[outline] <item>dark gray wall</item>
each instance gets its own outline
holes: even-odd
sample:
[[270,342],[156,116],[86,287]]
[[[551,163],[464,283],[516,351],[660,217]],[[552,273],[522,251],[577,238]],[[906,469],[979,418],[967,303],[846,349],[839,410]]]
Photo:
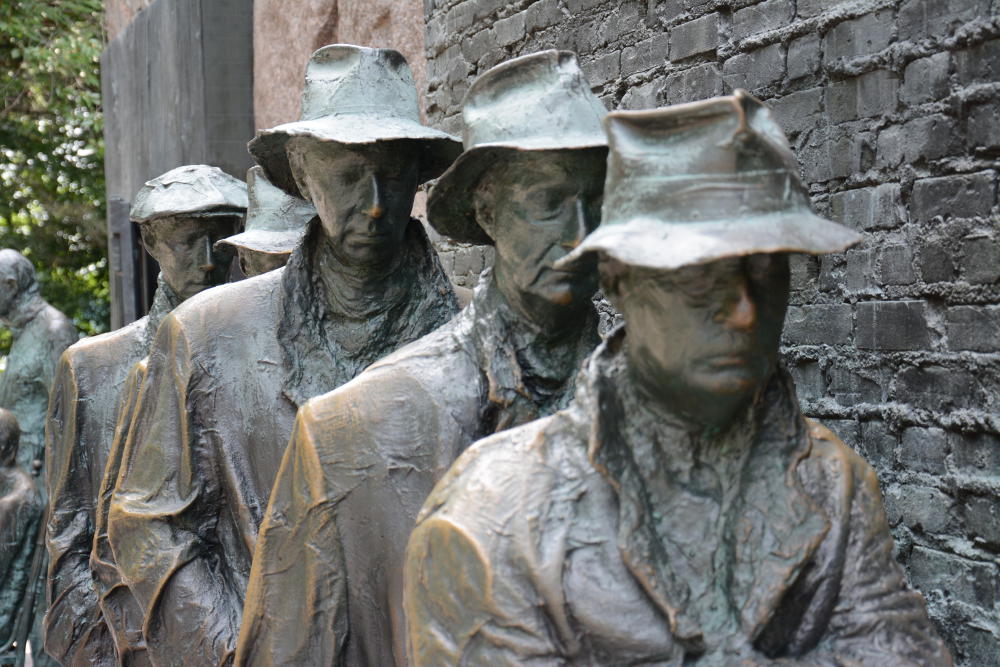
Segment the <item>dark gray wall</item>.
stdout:
[[[794,263],[795,290],[786,328],[784,357],[795,373],[805,411],[827,423],[868,458],[878,471],[900,559],[911,581],[928,599],[931,613],[964,666],[1000,665],[1000,219],[997,212],[997,170],[1000,166],[1000,0],[426,0],[429,119],[441,128],[460,133],[459,104],[473,77],[507,58],[554,46],[578,52],[595,90],[609,107],[642,108],[700,99],[745,87],[771,103],[795,146],[817,210],[864,232],[868,240],[859,249],[824,259],[800,258]],[[468,271],[485,262],[480,249],[467,247],[454,252]]]
[[105,166],[109,207],[109,250],[112,292],[112,325],[113,329],[144,315],[148,304],[150,274],[156,271],[139,250],[134,227],[127,219],[128,207],[138,189],[146,181],[179,165],[201,163],[214,165],[241,179],[252,163],[245,144],[253,135],[253,0],[157,0],[141,12],[106,48],[102,58],[102,80],[106,143]]

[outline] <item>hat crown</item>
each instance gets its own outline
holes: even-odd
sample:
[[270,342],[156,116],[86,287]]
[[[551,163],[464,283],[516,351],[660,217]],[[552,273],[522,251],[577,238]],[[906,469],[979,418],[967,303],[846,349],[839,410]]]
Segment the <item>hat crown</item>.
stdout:
[[316,215],[315,208],[307,201],[286,193],[268,180],[262,168],[256,165],[247,172],[248,199],[249,203],[244,231],[277,231],[281,232],[300,230]]
[[736,219],[740,216],[809,210],[808,194],[798,175],[797,162],[783,133],[766,106],[742,91],[736,91],[735,95],[650,111],[622,111],[609,114],[606,124],[609,141],[609,156],[602,225],[623,224],[638,217],[668,220],[673,223]]
[[558,144],[602,145],[606,143],[601,122],[607,112],[601,102],[596,98],[580,68],[576,55],[566,51],[549,50],[520,57],[498,65],[477,78],[465,96],[462,113],[464,122],[463,143],[465,148],[494,144],[545,148],[547,143],[557,139]]
[[146,222],[153,219],[178,215],[193,215],[230,210],[237,214],[242,214],[248,206],[247,188],[244,182],[226,173],[217,167],[206,165],[185,165],[171,170],[145,183],[136,195],[129,217],[136,222]]
[[419,122],[419,110],[414,79],[408,63],[399,51],[342,44],[324,46],[312,54],[307,66],[301,108],[301,121],[339,115],[361,115],[399,118]]

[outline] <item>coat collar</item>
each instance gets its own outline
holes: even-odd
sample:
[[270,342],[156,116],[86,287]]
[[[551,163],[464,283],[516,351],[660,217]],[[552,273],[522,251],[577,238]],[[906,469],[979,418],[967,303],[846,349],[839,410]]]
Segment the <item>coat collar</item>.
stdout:
[[[752,640],[764,629],[780,601],[826,534],[829,524],[800,485],[795,468],[810,451],[808,432],[794,395],[794,388],[785,370],[778,371],[748,416],[756,426],[741,478],[741,490],[732,506],[729,537],[736,536],[732,575],[728,596],[744,636]],[[631,419],[622,396],[624,384],[629,381],[624,358],[624,331],[619,330],[593,355],[581,377],[578,399],[591,418],[588,452],[591,463],[618,493],[618,542],[623,561],[665,617],[675,638],[690,650],[703,651],[711,635],[690,608],[691,591],[666,554],[653,523],[644,482],[628,440],[642,434],[630,434],[622,428]]]

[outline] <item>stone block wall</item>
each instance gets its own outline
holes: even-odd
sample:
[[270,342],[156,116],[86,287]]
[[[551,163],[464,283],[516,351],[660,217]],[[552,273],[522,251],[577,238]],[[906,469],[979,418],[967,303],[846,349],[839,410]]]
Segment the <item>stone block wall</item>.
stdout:
[[[460,133],[460,103],[473,77],[505,59],[546,48],[576,50],[594,89],[609,108],[645,108],[705,98],[744,87],[771,104],[793,143],[817,210],[865,233],[865,244],[842,255],[793,260],[794,288],[783,347],[785,360],[795,375],[805,412],[827,423],[876,466],[901,561],[912,584],[926,595],[932,616],[952,646],[959,665],[1000,665],[1000,218],[997,207],[1000,130],[1000,0],[425,0],[429,120],[445,130]],[[462,265],[454,261],[456,280],[469,284],[488,259],[481,249],[464,246]]]

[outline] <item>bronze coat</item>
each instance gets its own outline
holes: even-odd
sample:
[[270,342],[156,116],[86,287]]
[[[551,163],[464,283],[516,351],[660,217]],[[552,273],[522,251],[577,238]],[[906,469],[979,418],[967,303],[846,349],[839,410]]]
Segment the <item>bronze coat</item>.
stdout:
[[[220,664],[231,659],[241,619],[243,599],[260,523],[300,402],[338,386],[389,351],[443,324],[455,311],[454,296],[419,223],[412,223],[407,233],[404,294],[394,308],[381,314],[382,329],[369,331],[359,352],[352,354],[316,334],[319,323],[337,324],[339,315],[322,311],[324,302],[309,253],[326,241],[311,236],[294,252],[286,267],[234,284],[211,289],[188,300],[165,319],[155,339],[123,452],[114,492],[109,505],[107,535],[119,575],[142,608],[144,636],[151,661],[158,665]],[[319,225],[313,225],[311,235],[320,234]]]
[[[405,602],[414,665],[766,665],[781,657],[796,665],[951,665],[950,657],[926,615],[922,596],[907,589],[900,566],[892,559],[892,543],[873,470],[827,429],[800,416],[790,381],[780,371],[753,417],[758,430],[746,455],[723,546],[728,569],[707,588],[722,587],[701,598],[696,593],[703,582],[685,577],[700,547],[693,537],[702,526],[670,524],[673,510],[698,500],[668,478],[656,489],[642,481],[651,461],[623,444],[644,434],[630,433],[618,391],[627,378],[610,345],[590,363],[575,402],[566,411],[479,442],[463,455],[425,503],[407,551]],[[656,521],[665,521],[676,533],[659,537]],[[649,501],[651,497],[672,499],[676,504]]]
[[17,466],[7,468],[0,467],[0,646],[8,647],[13,639],[21,603],[28,581],[37,530],[43,514],[43,504],[35,478]]
[[111,446],[129,372],[146,355],[157,325],[180,300],[161,279],[150,314],[116,331],[79,341],[64,352],[60,360],[50,399],[46,430],[47,489],[51,508],[47,525],[46,542],[49,558],[49,574],[47,582],[46,652],[64,665],[116,665],[114,644],[101,617],[89,562],[94,533],[98,492]]
[[[382,665],[405,664],[405,626],[402,616],[402,567],[406,542],[423,500],[464,448],[481,436],[554,412],[571,399],[576,369],[597,343],[596,315],[586,320],[576,337],[562,339],[557,350],[538,350],[553,366],[535,366],[529,363],[532,326],[513,313],[498,294],[488,273],[470,305],[447,325],[381,361],[338,390],[310,401],[300,412],[274,488],[255,554],[237,657],[240,665]],[[532,376],[546,370],[548,390],[541,394]]]

